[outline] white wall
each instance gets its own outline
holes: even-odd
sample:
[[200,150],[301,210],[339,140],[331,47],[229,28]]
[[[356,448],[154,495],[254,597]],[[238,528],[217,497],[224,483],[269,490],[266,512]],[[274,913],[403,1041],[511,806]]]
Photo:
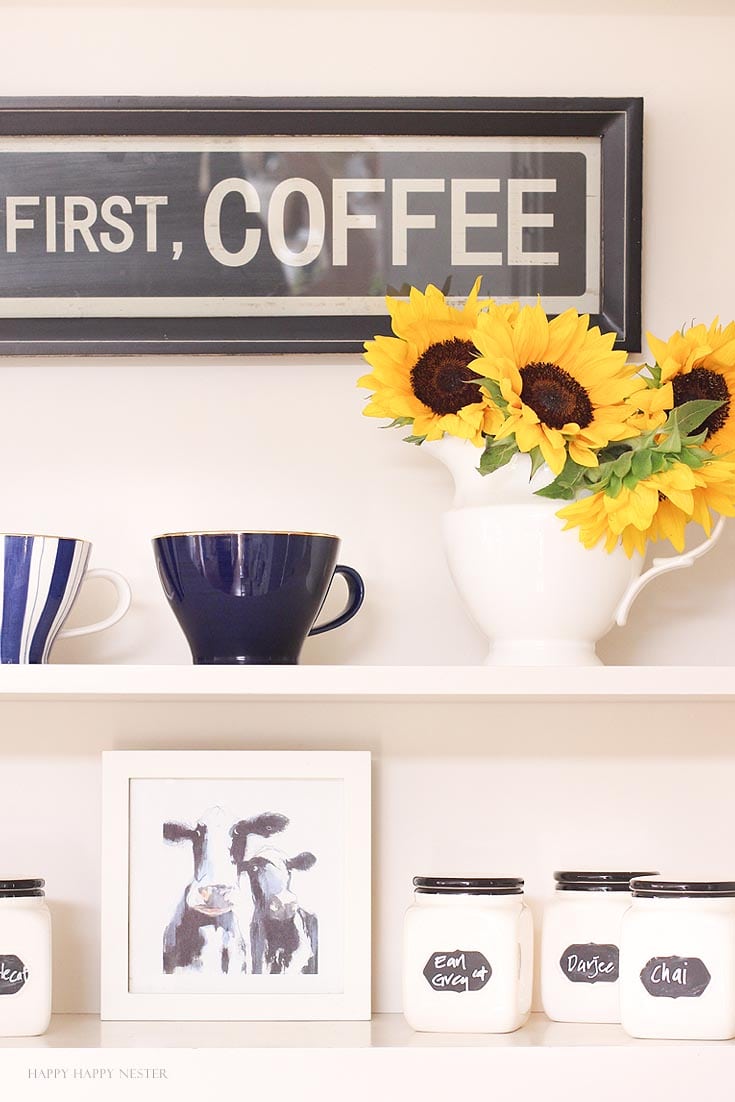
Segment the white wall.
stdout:
[[[135,607],[125,623],[106,634],[57,645],[56,661],[186,662],[187,650],[161,595],[148,540],[159,531],[218,527],[274,527],[335,531],[344,537],[343,558],[363,570],[369,591],[365,610],[351,626],[308,643],[306,661],[472,663],[484,655],[485,644],[460,607],[445,570],[438,534],[438,514],[449,504],[449,477],[430,458],[360,416],[363,396],[353,385],[362,367],[358,357],[223,360],[3,361],[0,373],[2,404],[0,529],[84,535],[94,541],[93,563],[120,568],[135,586]],[[306,7],[278,2],[265,11],[253,6],[5,6],[1,26],[0,94],[237,94],[644,95],[646,103],[645,170],[644,327],[665,335],[687,319],[735,316],[733,171],[731,62],[735,28],[729,4],[643,3],[622,8],[612,3],[455,3],[449,15],[437,3],[401,0],[394,5]],[[735,640],[721,609],[735,609],[735,585],[730,568],[735,531],[721,545],[689,575],[668,578],[644,592],[625,632],[614,632],[601,647],[605,660],[617,662],[732,662]],[[105,605],[104,582],[75,613],[77,620]]]
[[[472,838],[462,866],[525,873],[535,896],[545,892],[554,866],[651,861],[727,862],[731,824],[721,822],[735,763],[719,733],[731,720],[726,707],[599,708],[529,705],[480,710],[475,706],[263,707],[247,713],[234,707],[3,705],[0,722],[4,800],[0,808],[1,858],[47,876],[57,907],[60,942],[58,1004],[65,1010],[96,1006],[94,951],[97,922],[97,751],[108,746],[370,746],[376,754],[376,1008],[398,1010],[398,929],[412,873],[457,869],[457,837]],[[0,366],[0,529],[84,535],[95,542],[94,563],[124,570],[135,588],[135,607],[123,624],[104,635],[58,645],[57,661],[186,662],[188,653],[159,590],[149,545],[150,535],[167,530],[269,526],[334,531],[344,536],[343,558],[363,571],[369,590],[364,612],[344,630],[309,642],[304,659],[314,662],[475,663],[486,645],[460,608],[443,565],[437,518],[450,498],[448,476],[429,458],[360,416],[359,357],[284,359],[5,360]],[[638,95],[646,99],[644,325],[663,335],[691,317],[735,316],[732,63],[735,27],[728,3],[469,2],[380,1],[362,9],[333,2],[319,9],[288,5],[211,7],[5,6],[0,13],[0,94],[485,95]],[[645,591],[626,631],[610,635],[601,649],[608,662],[735,664],[733,530],[708,560]],[[688,821],[667,794],[687,781],[691,786]],[[83,601],[77,619],[105,607],[102,588]],[[445,785],[441,822],[425,796]],[[480,798],[468,801],[468,774]]]

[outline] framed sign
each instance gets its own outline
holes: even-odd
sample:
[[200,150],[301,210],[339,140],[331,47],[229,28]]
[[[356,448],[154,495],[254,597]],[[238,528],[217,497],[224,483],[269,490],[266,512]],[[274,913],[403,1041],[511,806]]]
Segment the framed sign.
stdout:
[[619,348],[640,349],[642,99],[205,99],[0,99],[0,354],[358,352],[366,338],[391,331],[384,298],[433,283],[453,300],[464,298],[480,273],[483,293],[500,300],[541,298],[549,314],[574,306],[617,335]]

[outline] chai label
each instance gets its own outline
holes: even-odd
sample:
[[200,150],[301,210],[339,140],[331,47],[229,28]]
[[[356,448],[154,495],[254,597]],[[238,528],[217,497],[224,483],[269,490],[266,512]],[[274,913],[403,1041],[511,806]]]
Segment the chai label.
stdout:
[[711,976],[705,964],[700,958],[692,957],[669,956],[667,957],[655,957],[648,961],[640,975],[642,984],[651,996],[675,999],[681,997],[697,998],[701,996],[711,981]]
[[15,955],[0,955],[0,996],[16,994],[22,989],[29,977],[29,971],[20,958]]
[[432,989],[439,991],[451,991],[459,993],[479,991],[486,985],[492,974],[492,968],[485,956],[479,951],[456,950],[451,952],[437,952],[432,954],[423,970],[423,974]]
[[619,976],[619,948],[613,944],[603,944],[590,943],[586,944],[571,944],[563,953],[559,963],[563,973],[570,982],[594,984],[599,982],[608,983],[618,982]]

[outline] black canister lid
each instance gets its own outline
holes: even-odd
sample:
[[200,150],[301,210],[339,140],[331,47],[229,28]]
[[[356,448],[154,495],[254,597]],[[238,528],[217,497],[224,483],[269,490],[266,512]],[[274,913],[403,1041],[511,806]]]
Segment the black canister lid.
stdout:
[[630,890],[630,881],[638,877],[657,876],[657,872],[595,871],[556,871],[554,875],[557,891],[587,891],[610,892],[626,892]]
[[735,881],[677,881],[641,879],[634,879],[630,884],[632,895],[637,898],[720,898],[735,897]]
[[45,884],[45,879],[13,879],[11,880],[0,880],[0,899],[4,898],[43,897],[45,894],[44,890]]
[[426,877],[415,876],[412,881],[416,892],[422,894],[447,894],[496,895],[515,895],[523,893],[524,879],[512,877],[497,878]]

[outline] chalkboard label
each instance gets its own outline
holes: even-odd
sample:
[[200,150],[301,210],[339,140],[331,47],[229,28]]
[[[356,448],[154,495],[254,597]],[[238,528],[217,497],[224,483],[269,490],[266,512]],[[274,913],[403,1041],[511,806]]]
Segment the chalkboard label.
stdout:
[[29,976],[28,970],[20,958],[15,955],[0,955],[0,996],[15,994],[23,988]]
[[451,952],[437,952],[432,954],[424,967],[423,974],[432,989],[439,991],[472,992],[481,990],[488,982],[492,974],[491,965],[483,954],[477,951],[456,950]]
[[569,981],[576,983],[615,983],[619,978],[619,950],[617,945],[588,943],[586,944],[571,944],[563,953],[559,963],[563,973]]
[[710,983],[711,976],[703,961],[698,958],[685,958],[678,956],[655,957],[648,961],[640,975],[641,981],[649,994],[655,997],[674,998],[684,997],[695,998],[701,996]]

